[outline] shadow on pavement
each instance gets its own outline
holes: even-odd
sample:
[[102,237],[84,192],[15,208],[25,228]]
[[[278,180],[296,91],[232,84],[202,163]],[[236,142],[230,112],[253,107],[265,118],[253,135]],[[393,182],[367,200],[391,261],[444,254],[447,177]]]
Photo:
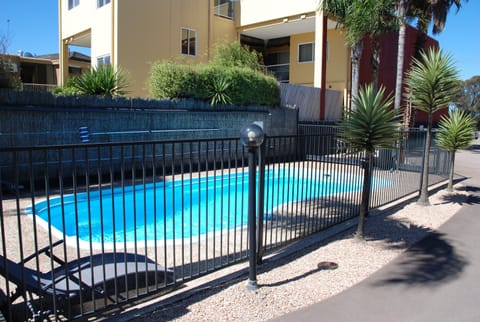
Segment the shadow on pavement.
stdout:
[[400,262],[395,266],[397,271],[388,273],[390,277],[381,280],[375,283],[376,286],[383,286],[387,284],[402,284],[410,286],[425,285],[436,286],[451,280],[457,279],[461,274],[468,262],[466,259],[455,251],[455,247],[446,240],[443,233],[431,232],[429,235],[406,251],[405,255]]
[[480,196],[473,195],[455,194],[449,194],[442,196],[442,200],[441,204],[445,204],[452,203],[458,204],[462,206],[467,205],[475,205],[480,204]]
[[457,188],[458,191],[473,192],[480,192],[480,187],[476,186],[462,186]]

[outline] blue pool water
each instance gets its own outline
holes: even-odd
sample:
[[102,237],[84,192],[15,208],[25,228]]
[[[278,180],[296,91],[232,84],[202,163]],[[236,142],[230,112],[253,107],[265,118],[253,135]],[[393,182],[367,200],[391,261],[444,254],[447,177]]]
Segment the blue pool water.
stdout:
[[[49,199],[35,204],[35,215],[45,224],[50,223],[52,230],[62,238],[72,238],[77,236],[81,242],[96,243],[121,243],[195,237],[247,225],[248,191],[248,174],[243,172],[213,177],[185,178],[183,185],[181,180],[156,182],[156,184],[138,185],[123,188],[107,189],[88,193],[78,193],[76,197],[72,195]],[[268,170],[266,176],[265,199],[270,212],[278,206],[292,201],[310,199],[342,192],[361,190],[361,179],[347,174],[338,174],[332,173],[328,175],[316,174],[303,175],[300,171],[288,171],[281,169],[282,178],[277,175],[280,170]],[[27,212],[32,212],[31,207]]]

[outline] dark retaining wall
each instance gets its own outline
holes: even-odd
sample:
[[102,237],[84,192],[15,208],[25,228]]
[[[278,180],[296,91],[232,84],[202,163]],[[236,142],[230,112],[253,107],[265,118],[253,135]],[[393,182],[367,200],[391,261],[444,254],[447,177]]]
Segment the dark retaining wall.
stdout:
[[[187,100],[172,101],[168,100],[108,99],[92,97],[54,97],[48,94],[8,91],[0,92],[0,147],[73,144],[81,143],[79,128],[87,126],[90,142],[94,143],[107,142],[120,142],[209,138],[238,137],[240,128],[245,125],[255,121],[263,122],[265,133],[271,136],[296,134],[297,122],[297,111],[285,108],[270,108],[262,106],[236,107],[211,107],[209,104]],[[28,102],[38,102],[35,106]]]

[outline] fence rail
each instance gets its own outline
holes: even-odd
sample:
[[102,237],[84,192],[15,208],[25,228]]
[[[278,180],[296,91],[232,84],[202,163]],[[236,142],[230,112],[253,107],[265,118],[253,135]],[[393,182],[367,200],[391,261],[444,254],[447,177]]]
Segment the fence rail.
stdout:
[[[3,309],[9,320],[27,319],[34,315],[43,315],[59,319],[89,316],[104,309],[150,295],[248,258],[247,202],[248,190],[247,152],[237,139],[197,140],[75,145],[28,148],[0,148],[0,179],[2,183],[0,213],[0,285],[6,299]],[[262,147],[260,174],[264,173],[264,180],[257,181],[262,195],[258,207],[263,216],[260,253],[272,251],[293,241],[357,216],[362,182],[362,154],[349,150],[338,138],[336,128],[331,126],[301,125],[297,136],[268,137]],[[418,190],[424,132],[412,131],[405,135],[397,150],[378,150],[374,169],[375,177],[370,207],[375,207]],[[438,182],[446,177],[448,162],[445,153],[433,147],[430,182]]]

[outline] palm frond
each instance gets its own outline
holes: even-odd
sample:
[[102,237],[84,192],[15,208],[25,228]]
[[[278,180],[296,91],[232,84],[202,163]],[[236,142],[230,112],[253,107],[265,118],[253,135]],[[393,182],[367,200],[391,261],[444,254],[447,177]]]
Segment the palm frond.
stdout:
[[342,123],[341,135],[343,140],[355,148],[368,151],[373,151],[379,147],[391,147],[398,137],[398,117],[393,109],[391,108],[393,101],[392,97],[384,98],[385,89],[383,87],[375,94],[372,84],[360,89],[359,96],[353,99],[358,109],[349,112],[347,116]]
[[456,110],[451,112],[447,118],[443,116],[439,124],[439,129],[436,140],[439,146],[444,149],[451,152],[455,152],[460,149],[465,149],[471,144],[474,138],[473,132],[475,129],[475,120],[467,112]]

